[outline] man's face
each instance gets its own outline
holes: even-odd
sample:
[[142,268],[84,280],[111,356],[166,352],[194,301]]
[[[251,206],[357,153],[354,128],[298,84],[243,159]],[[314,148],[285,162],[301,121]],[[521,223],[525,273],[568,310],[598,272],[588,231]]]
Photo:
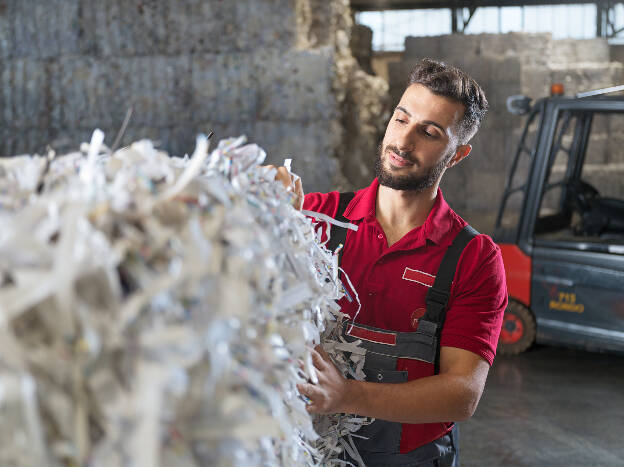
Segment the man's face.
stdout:
[[380,184],[398,190],[422,191],[435,185],[458,150],[457,129],[464,112],[464,105],[445,97],[436,95],[420,84],[413,84],[406,89],[387,127],[383,141],[379,147],[375,163],[375,172]]

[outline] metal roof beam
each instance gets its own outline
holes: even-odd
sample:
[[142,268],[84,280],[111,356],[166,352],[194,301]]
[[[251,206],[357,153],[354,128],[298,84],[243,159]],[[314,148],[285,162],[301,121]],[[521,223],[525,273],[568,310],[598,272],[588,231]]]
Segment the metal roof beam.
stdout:
[[459,8],[494,7],[517,6],[561,5],[564,4],[575,4],[588,3],[605,4],[614,3],[607,0],[598,1],[583,0],[351,0],[351,6],[354,11],[374,11],[387,10],[410,9],[436,9]]

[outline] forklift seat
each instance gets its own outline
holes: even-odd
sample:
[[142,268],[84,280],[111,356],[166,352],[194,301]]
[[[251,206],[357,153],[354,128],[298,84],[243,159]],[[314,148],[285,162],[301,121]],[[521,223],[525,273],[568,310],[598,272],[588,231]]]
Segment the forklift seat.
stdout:
[[624,234],[624,201],[618,199],[597,197],[593,199],[589,200],[589,209],[582,214],[582,226],[583,234],[588,235],[617,234]]

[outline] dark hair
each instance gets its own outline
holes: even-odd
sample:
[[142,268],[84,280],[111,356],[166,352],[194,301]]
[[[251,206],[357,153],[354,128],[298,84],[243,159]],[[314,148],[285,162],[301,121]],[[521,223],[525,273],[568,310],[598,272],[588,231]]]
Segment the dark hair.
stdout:
[[466,73],[458,68],[432,59],[424,58],[414,67],[409,76],[407,87],[413,84],[420,84],[426,87],[434,94],[450,98],[463,104],[465,108],[464,114],[459,124],[459,144],[465,144],[472,138],[479,128],[481,122],[488,108],[488,103],[484,92],[477,82]]

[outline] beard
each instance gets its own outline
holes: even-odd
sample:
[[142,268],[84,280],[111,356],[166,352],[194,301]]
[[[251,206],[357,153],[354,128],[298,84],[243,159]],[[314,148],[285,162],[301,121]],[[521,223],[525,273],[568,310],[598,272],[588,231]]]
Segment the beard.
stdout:
[[390,170],[386,170],[383,164],[383,154],[384,150],[383,143],[378,146],[374,165],[375,175],[381,185],[397,190],[406,191],[421,192],[434,186],[443,173],[449,160],[450,160],[454,152],[451,152],[434,166],[430,167],[421,167],[417,161],[410,157],[410,154],[404,151],[400,151],[396,146],[388,145],[384,149],[392,151],[415,166],[422,168],[418,172],[405,175],[396,175]]

